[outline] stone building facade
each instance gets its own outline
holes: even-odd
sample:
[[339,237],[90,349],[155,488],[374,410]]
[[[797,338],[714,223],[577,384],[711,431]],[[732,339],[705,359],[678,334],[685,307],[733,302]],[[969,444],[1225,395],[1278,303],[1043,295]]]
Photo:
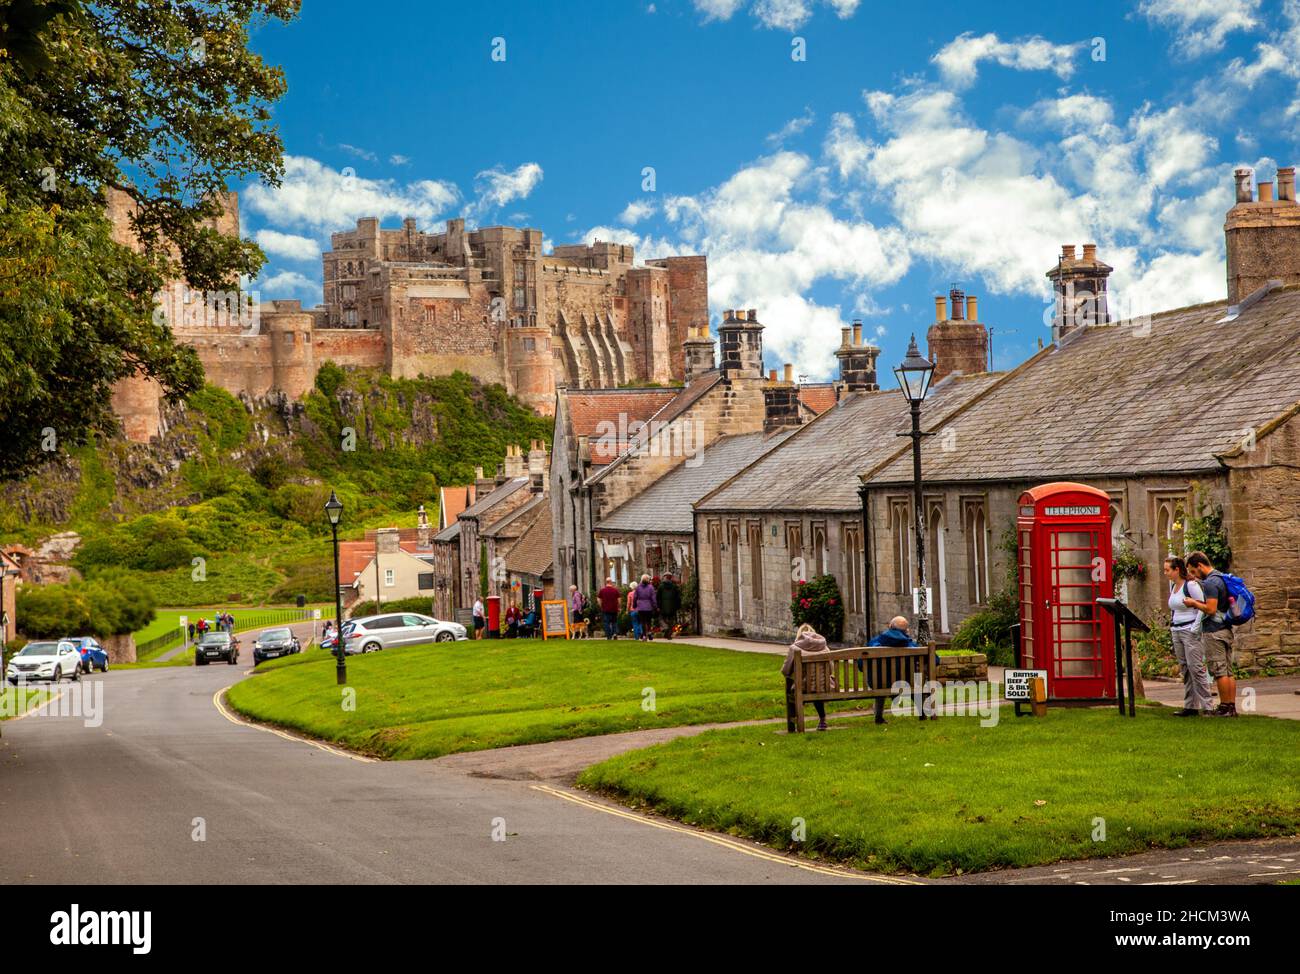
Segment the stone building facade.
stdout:
[[[605,242],[559,246],[544,254],[542,230],[496,226],[467,231],[463,219],[450,219],[441,233],[421,231],[409,217],[400,228],[382,228],[377,218],[363,218],[350,230],[331,235],[331,249],[322,256],[324,305],[306,310],[296,301],[266,300],[254,305],[248,293],[199,294],[174,281],[158,298],[177,339],[196,348],[209,381],[239,395],[299,398],[310,389],[322,362],[379,368],[393,376],[442,375],[458,370],[498,383],[543,414],[552,411],[556,387],[597,388],[651,382],[670,384],[685,379],[684,341],[691,331],[708,327],[707,262],[703,256],[666,257],[636,265],[632,246]],[[123,380],[114,393],[114,407],[129,438],[143,442],[161,431],[160,388],[148,379]],[[110,195],[109,214],[120,242],[134,247],[126,196]],[[238,194],[230,193],[215,227],[226,234],[238,234]]]

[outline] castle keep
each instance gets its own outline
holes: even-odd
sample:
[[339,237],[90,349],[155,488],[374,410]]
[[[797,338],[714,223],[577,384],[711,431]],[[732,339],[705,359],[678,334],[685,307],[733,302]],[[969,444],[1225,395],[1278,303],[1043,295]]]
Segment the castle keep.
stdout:
[[[556,387],[607,388],[639,382],[680,383],[686,376],[684,344],[688,336],[708,327],[707,264],[704,256],[666,257],[635,266],[632,246],[605,242],[558,246],[545,255],[541,230],[498,226],[467,231],[463,219],[450,219],[442,232],[423,232],[408,217],[399,229],[382,229],[377,218],[364,218],[353,229],[331,235],[331,249],[323,255],[323,305],[305,310],[298,301],[268,300],[254,306],[235,291],[214,301],[174,283],[159,296],[163,312],[177,339],[196,348],[209,381],[237,395],[300,397],[310,389],[321,362],[380,368],[397,378],[465,371],[487,382],[496,382],[541,413],[553,411]],[[113,403],[129,438],[144,441],[159,432],[159,388],[144,378],[120,382]],[[109,209],[118,241],[133,247],[127,198],[111,195]],[[217,229],[238,233],[238,195],[230,193]]]

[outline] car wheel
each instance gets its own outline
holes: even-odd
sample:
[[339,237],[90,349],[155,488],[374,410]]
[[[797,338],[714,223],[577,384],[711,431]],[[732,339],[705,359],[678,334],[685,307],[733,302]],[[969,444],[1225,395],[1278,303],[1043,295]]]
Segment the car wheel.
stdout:
[[437,634],[435,641],[438,642],[442,642],[453,641],[454,637],[452,633],[448,631],[442,631]]
[[106,658],[101,667],[101,673],[107,673],[109,669],[109,662],[107,658]]
[[53,676],[52,682],[56,684],[60,682],[62,678],[62,674],[61,667],[56,666]]
[[376,652],[382,650],[382,644],[374,640],[363,645],[362,652],[367,653]]

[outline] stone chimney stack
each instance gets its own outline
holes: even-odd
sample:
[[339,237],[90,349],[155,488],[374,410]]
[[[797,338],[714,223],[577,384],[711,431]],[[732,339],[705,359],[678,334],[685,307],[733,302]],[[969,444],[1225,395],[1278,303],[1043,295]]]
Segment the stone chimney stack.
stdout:
[[426,548],[430,547],[430,525],[428,515],[423,504],[420,504],[417,511],[417,547],[422,548]]
[[475,496],[478,501],[489,495],[496,488],[496,482],[494,478],[485,476],[483,467],[479,466],[475,468]]
[[778,380],[774,369],[763,387],[765,412],[763,430],[766,435],[777,431],[797,427],[801,423],[799,393],[799,389],[793,380],[793,365],[787,362],[784,367],[783,377]]
[[1058,340],[1072,330],[1092,324],[1104,324],[1110,321],[1108,305],[1107,280],[1113,268],[1096,258],[1096,244],[1084,244],[1081,258],[1076,255],[1076,245],[1063,245],[1061,255],[1056,266],[1045,274],[1053,283],[1056,298],[1053,327],[1053,341]]
[[861,320],[854,319],[851,328],[842,328],[842,343],[835,353],[839,366],[839,378],[836,384],[837,397],[847,392],[872,391],[878,389],[876,370],[876,364],[880,349],[872,343],[863,341]]
[[399,540],[400,536],[399,529],[392,527],[378,529],[375,536],[376,550],[377,554],[390,554],[398,552],[400,548]]
[[503,464],[503,471],[507,479],[513,479],[524,475],[526,471],[525,466],[526,462],[521,446],[509,443]]
[[1251,187],[1252,170],[1244,168],[1235,170],[1236,203],[1228,212],[1224,226],[1227,252],[1227,296],[1230,304],[1236,304],[1271,280],[1280,280],[1286,285],[1300,284],[1300,206],[1296,199],[1295,167],[1282,167],[1277,170],[1276,195],[1272,182],[1258,182],[1258,200],[1254,198]]
[[549,453],[543,440],[535,440],[530,442],[530,447],[527,459],[527,472],[530,479],[530,490],[534,493],[544,493],[547,487],[548,479]]
[[[929,357],[936,367],[932,381],[936,382],[951,373],[976,374],[988,371],[988,333],[984,325],[978,321],[978,299],[953,286],[946,300],[941,295],[935,298],[936,317],[927,334]],[[949,303],[951,307],[951,317],[946,316]]]
[[763,355],[762,338],[763,326],[758,320],[756,310],[751,309],[746,312],[742,310],[729,310],[724,313],[724,318],[718,329],[721,358],[720,367],[726,377],[762,378]]
[[709,332],[708,324],[698,326],[689,326],[687,336],[683,343],[684,359],[684,381],[688,385],[706,373],[716,369],[715,352],[715,343]]

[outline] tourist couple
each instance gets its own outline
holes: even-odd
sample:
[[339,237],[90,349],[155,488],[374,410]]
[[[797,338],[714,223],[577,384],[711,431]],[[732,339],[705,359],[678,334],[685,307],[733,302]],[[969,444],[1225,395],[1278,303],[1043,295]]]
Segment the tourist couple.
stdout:
[[[1184,707],[1175,715],[1193,717],[1202,715],[1236,717],[1235,682],[1232,673],[1233,631],[1226,617],[1229,607],[1227,586],[1220,572],[1214,569],[1206,554],[1197,550],[1184,559],[1172,555],[1164,560],[1164,573],[1170,584],[1171,635],[1173,648],[1179,664],[1184,684]],[[1220,702],[1217,708],[1212,709],[1212,677],[1217,686]]]

